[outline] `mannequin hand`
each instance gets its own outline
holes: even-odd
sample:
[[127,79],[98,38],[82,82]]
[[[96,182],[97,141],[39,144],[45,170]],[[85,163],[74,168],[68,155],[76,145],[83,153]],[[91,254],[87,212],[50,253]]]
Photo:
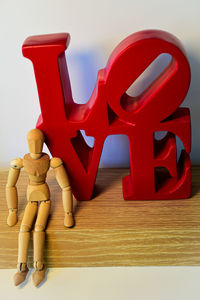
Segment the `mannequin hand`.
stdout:
[[74,223],[74,218],[72,213],[65,213],[64,224],[65,227],[70,228],[68,227],[73,227],[75,222]]
[[13,226],[17,223],[18,219],[17,214],[17,209],[9,209],[9,214],[7,218],[7,222],[8,226]]

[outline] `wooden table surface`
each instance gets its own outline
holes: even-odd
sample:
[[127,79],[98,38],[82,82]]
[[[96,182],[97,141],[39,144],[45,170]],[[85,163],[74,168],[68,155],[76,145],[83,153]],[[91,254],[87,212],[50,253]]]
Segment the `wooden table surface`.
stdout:
[[[46,242],[45,259],[48,267],[76,267],[99,266],[147,266],[152,265],[156,266],[171,265],[200,265],[200,167],[194,166],[192,170],[192,194],[190,199],[179,200],[135,201],[123,201],[121,179],[128,174],[129,169],[99,169],[96,184],[96,196],[90,201],[75,202],[75,208],[76,226],[71,229],[64,228],[63,223],[64,214],[62,209],[61,190],[55,180],[53,172],[49,172],[47,180],[51,190],[52,208],[46,232]],[[17,184],[19,197],[19,220],[17,225],[9,228],[6,223],[7,211],[5,196],[5,188],[8,171],[0,171],[0,268],[15,268],[17,261],[17,244],[18,234],[26,202],[25,193],[28,180],[27,176],[23,171]],[[29,264],[32,265],[32,240],[31,238],[29,256]]]

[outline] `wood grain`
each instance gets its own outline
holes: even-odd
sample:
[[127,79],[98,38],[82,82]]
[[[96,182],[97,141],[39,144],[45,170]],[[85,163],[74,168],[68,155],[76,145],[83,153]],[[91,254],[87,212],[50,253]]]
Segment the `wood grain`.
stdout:
[[[179,200],[147,201],[123,201],[121,181],[123,176],[128,174],[128,169],[100,169],[97,178],[94,198],[90,201],[75,202],[76,227],[67,230],[63,225],[64,216],[61,198],[61,191],[54,177],[53,172],[49,172],[47,180],[51,191],[52,207],[47,230],[47,237],[45,254],[47,267],[75,267],[98,266],[112,266],[177,265],[200,265],[200,167],[194,166],[192,170],[192,194],[190,199]],[[17,260],[17,244],[18,234],[26,202],[25,193],[28,180],[27,176],[23,171],[17,184],[19,197],[19,220],[17,225],[11,228],[6,225],[7,211],[5,196],[5,187],[8,171],[0,171],[0,268],[15,268]],[[32,266],[32,239],[29,254],[29,265]]]

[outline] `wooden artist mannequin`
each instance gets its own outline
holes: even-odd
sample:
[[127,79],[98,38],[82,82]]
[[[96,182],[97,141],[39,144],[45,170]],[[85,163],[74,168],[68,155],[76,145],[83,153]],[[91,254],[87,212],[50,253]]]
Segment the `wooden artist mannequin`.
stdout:
[[24,281],[29,270],[27,266],[28,247],[30,236],[30,232],[35,221],[33,237],[34,266],[35,270],[32,276],[34,285],[37,286],[45,278],[45,267],[43,261],[43,253],[45,238],[45,230],[50,210],[50,194],[48,186],[45,181],[48,170],[51,166],[54,170],[56,178],[62,190],[62,198],[65,215],[64,222],[64,226],[71,227],[74,225],[73,210],[73,201],[71,189],[67,174],[60,158],[55,158],[49,159],[48,155],[42,152],[44,137],[43,133],[38,129],[33,129],[28,133],[27,138],[30,153],[26,154],[23,159],[19,158],[12,160],[6,188],[6,196],[9,213],[7,220],[7,224],[10,226],[14,226],[17,222],[18,218],[17,217],[18,201],[16,185],[19,176],[20,170],[23,166],[29,177],[29,183],[27,189],[27,203],[21,225],[19,234],[18,245],[18,270],[14,277],[14,284],[18,285]]

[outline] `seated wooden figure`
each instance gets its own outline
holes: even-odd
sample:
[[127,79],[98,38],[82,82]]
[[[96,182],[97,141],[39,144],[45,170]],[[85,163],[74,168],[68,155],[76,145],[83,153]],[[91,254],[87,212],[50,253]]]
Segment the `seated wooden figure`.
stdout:
[[27,266],[28,247],[30,238],[30,232],[34,223],[33,243],[34,259],[34,266],[35,270],[32,276],[33,282],[36,287],[45,278],[45,266],[43,262],[43,252],[45,240],[45,229],[46,227],[51,205],[49,187],[45,181],[48,170],[51,166],[54,170],[56,178],[62,190],[62,198],[65,215],[64,222],[64,226],[71,227],[74,225],[73,209],[73,199],[70,185],[67,174],[60,158],[54,158],[50,159],[48,155],[42,152],[44,140],[44,136],[42,131],[38,129],[33,129],[28,133],[27,138],[30,153],[26,154],[23,159],[19,158],[12,160],[6,188],[6,196],[9,213],[7,220],[7,224],[10,226],[14,226],[17,222],[18,199],[16,185],[19,176],[20,170],[23,166],[29,177],[29,183],[27,189],[27,203],[20,229],[18,243],[18,270],[14,277],[14,284],[18,285],[24,281],[29,270]]

